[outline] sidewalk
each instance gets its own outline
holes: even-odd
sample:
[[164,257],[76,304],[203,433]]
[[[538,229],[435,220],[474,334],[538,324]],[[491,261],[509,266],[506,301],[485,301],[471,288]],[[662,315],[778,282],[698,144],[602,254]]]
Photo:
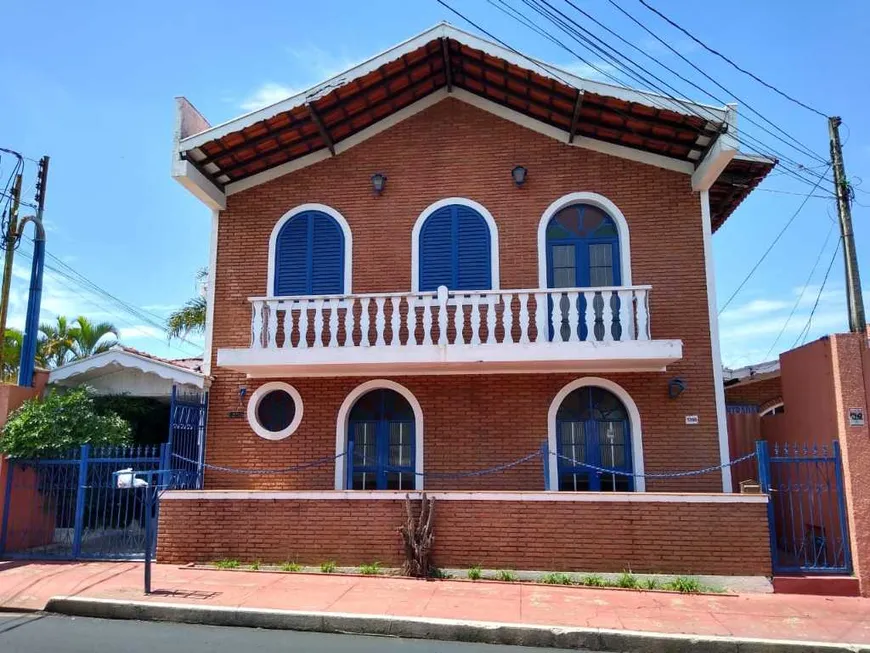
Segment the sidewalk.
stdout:
[[143,572],[142,563],[44,563],[0,562],[0,608],[42,610],[50,597],[59,596],[231,608],[267,609],[433,619],[454,619],[505,623],[640,631],[660,633],[862,644],[870,644],[870,599],[758,594],[708,596],[469,581],[422,581],[399,578],[206,570],[154,564],[151,597],[142,592]]

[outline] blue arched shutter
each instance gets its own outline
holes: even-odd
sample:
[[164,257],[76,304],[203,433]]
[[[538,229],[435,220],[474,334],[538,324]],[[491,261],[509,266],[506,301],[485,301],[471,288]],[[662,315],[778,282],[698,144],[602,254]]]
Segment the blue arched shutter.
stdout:
[[293,217],[283,225],[276,240],[274,291],[275,296],[326,294],[344,294],[344,235],[340,226],[330,215],[317,211],[306,211]]
[[492,288],[491,261],[491,236],[487,222],[480,213],[465,205],[450,205],[437,210],[428,217],[421,228],[419,244],[419,290],[432,291],[443,285],[452,290],[483,290]]
[[455,207],[457,227],[457,258],[458,262],[454,290],[479,290],[490,289],[492,285],[491,272],[491,238],[488,225],[483,217],[476,211],[468,207],[459,205]]

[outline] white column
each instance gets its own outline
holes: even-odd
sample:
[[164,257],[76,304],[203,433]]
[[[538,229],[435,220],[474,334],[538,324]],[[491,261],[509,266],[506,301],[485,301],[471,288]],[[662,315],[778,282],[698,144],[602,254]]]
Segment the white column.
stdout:
[[[716,299],[714,264],[712,249],[712,230],[709,197],[709,191],[703,190],[700,194],[702,217],[703,238],[710,334],[711,342],[714,388],[716,407],[720,460],[721,465],[727,463],[730,459],[730,455],[727,431],[727,422],[723,376],[719,336],[718,313]],[[732,492],[732,481],[729,468],[722,468],[722,484],[723,492],[728,493]]]

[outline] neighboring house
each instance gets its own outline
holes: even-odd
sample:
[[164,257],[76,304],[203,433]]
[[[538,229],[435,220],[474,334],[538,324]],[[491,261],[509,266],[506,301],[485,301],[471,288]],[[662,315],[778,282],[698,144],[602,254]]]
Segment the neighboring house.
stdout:
[[751,410],[763,416],[769,414],[776,414],[784,411],[780,362],[779,359],[751,365],[741,368],[733,369],[725,368],[723,372],[726,403],[730,410]]
[[[327,459],[300,473],[262,475],[206,471],[206,489],[318,490],[305,500],[330,500],[328,490],[501,490],[512,494],[472,493],[468,500],[525,501],[523,493],[543,490],[706,493],[730,491],[730,473],[647,480],[641,473],[699,469],[729,460],[710,236],[772,168],[774,161],[737,152],[736,108],[695,104],[579,78],[447,25],[440,25],[304,93],[212,128],[184,98],[179,100],[173,176],[213,210],[205,372],[213,377],[205,461],[214,465],[247,469],[289,467]],[[733,525],[732,518],[704,513],[711,524],[732,524],[714,536],[733,548],[719,561],[699,566],[724,572],[757,570],[755,542],[733,543],[751,532],[766,551],[763,507],[747,527]],[[301,513],[272,518],[258,508],[261,522],[226,529],[289,528],[307,518]],[[493,475],[450,477],[452,473],[487,469],[539,452],[546,443],[549,453]],[[577,493],[534,508],[550,524],[564,519],[548,512],[597,495]],[[196,521],[178,502],[166,501],[160,519]],[[738,511],[761,499],[734,497],[709,509]],[[652,536],[637,546],[662,560],[668,547]],[[196,556],[175,540],[163,543],[170,558]],[[684,516],[709,499],[685,495]],[[358,493],[360,515],[381,495]],[[685,543],[682,524],[661,528]],[[649,506],[639,506],[653,529],[658,517]],[[630,501],[684,501],[651,494]],[[615,469],[620,473],[598,473],[586,465]],[[613,533],[611,520],[592,529]],[[517,567],[549,563],[525,558]],[[325,508],[315,519],[328,520],[334,513]]]
[[202,371],[202,358],[192,358],[168,360],[122,345],[115,345],[108,351],[86,358],[67,363],[50,371],[48,379],[49,385],[65,387],[89,386],[99,395],[125,395],[170,400],[173,386],[183,393],[200,393],[208,389],[209,379]]

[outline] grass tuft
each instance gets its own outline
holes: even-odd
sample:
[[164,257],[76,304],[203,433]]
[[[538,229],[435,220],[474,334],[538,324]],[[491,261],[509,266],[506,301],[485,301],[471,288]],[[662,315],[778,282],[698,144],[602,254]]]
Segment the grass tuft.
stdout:
[[568,574],[557,572],[551,572],[546,574],[541,578],[541,582],[546,584],[563,585],[573,585],[574,583],[573,579]]
[[663,589],[665,589],[682,593],[700,593],[706,589],[697,578],[684,576],[678,576],[671,581],[663,585]]
[[284,562],[280,567],[281,571],[290,572],[298,572],[302,570],[302,565],[298,563],[294,562]]
[[606,587],[608,584],[606,580],[601,576],[597,574],[591,574],[583,576],[580,580],[580,584],[585,586],[592,587]]
[[659,589],[659,581],[655,578],[648,578],[641,582],[642,589],[649,590],[655,590]]
[[249,565],[249,569],[254,571],[258,571],[260,568],[260,561],[256,561]]
[[233,559],[221,559],[213,563],[217,568],[222,569],[238,569],[241,565],[240,561]]
[[381,572],[381,562],[374,562],[369,564],[361,564],[358,569],[358,573],[365,575],[379,575]]
[[325,561],[320,564],[320,572],[327,574],[334,573],[337,567],[336,561]]
[[639,586],[639,582],[636,576],[635,576],[629,572],[622,572],[617,579],[615,583],[616,587],[628,589],[637,589]]
[[496,574],[496,579],[500,581],[507,582],[517,582],[518,578],[517,574],[512,570],[498,570]]
[[479,565],[475,565],[468,570],[467,575],[468,579],[473,580],[480,580],[482,577],[482,570]]

